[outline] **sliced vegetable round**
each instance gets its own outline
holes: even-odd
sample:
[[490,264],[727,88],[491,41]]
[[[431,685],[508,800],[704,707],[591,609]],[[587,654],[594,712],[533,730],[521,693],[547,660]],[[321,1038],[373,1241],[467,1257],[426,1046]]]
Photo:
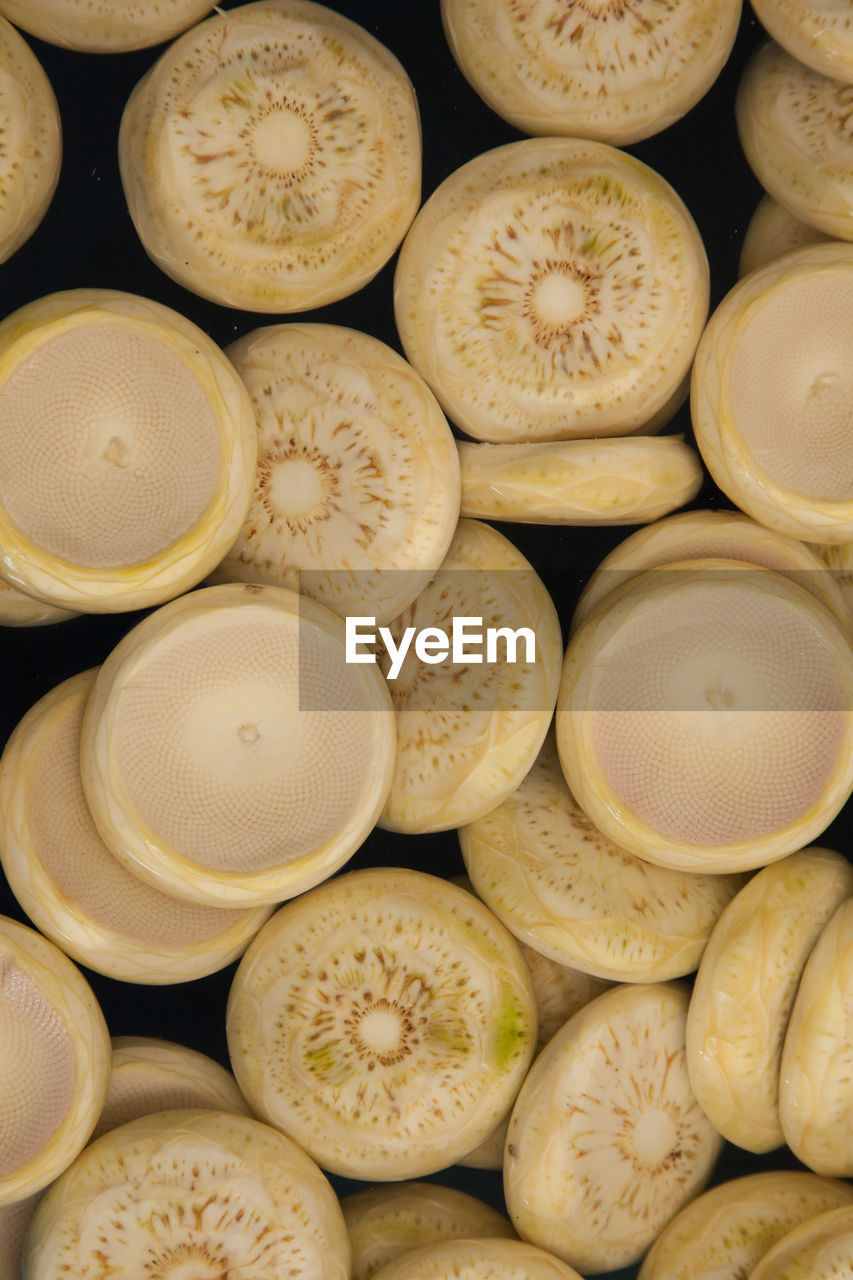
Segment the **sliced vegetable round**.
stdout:
[[853,82],[853,16],[845,2],[837,0],[753,0],[752,7],[764,27],[794,58],[829,77],[849,83]]
[[38,38],[62,47],[90,53],[112,53],[136,50],[169,40],[205,16],[212,8],[210,0],[0,0],[0,11],[20,27]]
[[[6,261],[34,232],[50,205],[59,177],[62,147],[61,125],[57,103],[49,80],[29,46],[6,20],[0,16],[0,133],[3,143],[0,153],[0,262]],[[10,7],[0,4],[0,13]]]
[[751,1274],[750,1280],[843,1280],[853,1272],[853,1206],[846,1206],[815,1216],[800,1224],[775,1244]]
[[64,610],[35,599],[12,587],[0,579],[0,626],[36,626],[47,625],[68,620],[76,615],[75,611]]
[[823,242],[828,238],[826,234],[798,218],[770,195],[765,194],[759,202],[751,218],[744,236],[739,263],[739,275],[743,276],[788,252],[810,244]]
[[501,1239],[481,1238],[446,1242],[416,1250],[389,1263],[376,1274],[376,1280],[453,1280],[464,1275],[467,1280],[546,1280],[581,1280],[577,1273],[558,1259],[526,1242]]

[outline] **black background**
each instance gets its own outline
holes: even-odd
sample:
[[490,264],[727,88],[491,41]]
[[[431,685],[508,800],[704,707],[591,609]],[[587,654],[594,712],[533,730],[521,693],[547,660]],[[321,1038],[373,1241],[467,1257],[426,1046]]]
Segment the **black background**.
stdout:
[[[187,316],[223,345],[273,318],[218,307],[198,298],[170,280],[149,262],[139,243],[125,207],[115,159],[119,121],[129,92],[161,51],[154,49],[126,55],[83,55],[30,40],[58,97],[64,132],[64,155],[60,185],[50,210],[32,239],[0,268],[0,315],[55,290],[83,287],[123,289],[157,299]],[[733,117],[734,92],[746,59],[762,33],[747,8],[732,57],[712,90],[683,120],[657,136],[627,149],[670,180],[696,219],[710,259],[713,307],[735,283],[742,238],[761,191],[741,155]],[[414,82],[422,117],[424,149],[423,194],[425,199],[448,174],[481,151],[522,137],[479,100],[454,64],[445,43],[436,0],[338,0],[332,7],[367,28],[398,56]],[[4,742],[20,717],[39,697],[68,676],[100,662],[141,615],[87,616],[44,629],[0,628],[0,742]],[[113,1033],[159,1036],[189,1044],[228,1064],[224,1030],[224,1006],[234,966],[208,979],[159,989],[123,984],[87,972]],[[506,525],[501,528],[532,562],[551,590],[565,630],[579,590],[600,559],[631,529],[569,529]],[[455,833],[405,838],[376,830],[349,866],[405,865],[447,876],[463,871]],[[400,350],[392,313],[393,261],[357,295],[311,314],[309,318],[364,330]],[[763,1168],[798,1167],[786,1150],[761,1159],[727,1147],[714,1181]],[[502,1205],[499,1175],[455,1168],[436,1177]],[[821,841],[846,852],[848,822],[843,814]],[[693,507],[730,506],[708,480]],[[23,915],[0,876],[0,911],[22,920]],[[689,413],[685,406],[670,429],[690,435]],[[334,1178],[339,1191],[356,1185]]]

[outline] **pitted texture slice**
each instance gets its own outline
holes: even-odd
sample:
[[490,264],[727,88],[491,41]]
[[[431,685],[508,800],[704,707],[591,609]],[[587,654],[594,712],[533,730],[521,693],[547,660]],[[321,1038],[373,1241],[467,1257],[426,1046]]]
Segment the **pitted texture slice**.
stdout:
[[133,609],[161,602],[197,583],[217,563],[238,534],[249,506],[256,458],[256,433],[249,395],[224,354],[199,328],[162,305],[133,295],[106,290],[77,290],[48,296],[18,310],[0,325],[0,533],[3,545],[2,573],[14,585],[53,604],[97,612]]
[[123,115],[119,141],[119,165],[130,213],[145,249],[159,267],[188,288],[218,303],[253,311],[282,313],[309,309],[351,294],[371,280],[396,249],[417,209],[420,193],[421,127],[413,89],[399,61],[367,31],[327,7],[304,0],[261,0],[217,14],[176,41],[135,88]]
[[743,74],[736,101],[736,117],[741,143],[748,162],[765,190],[797,217],[831,237],[853,241],[853,133],[850,110],[850,85],[808,68],[770,40],[756,52]]
[[802,971],[821,931],[842,900],[853,893],[853,868],[842,855],[823,849],[802,850],[758,872],[723,911],[704,952],[694,986],[687,1023],[687,1059],[692,1088],[707,1116],[727,1140],[752,1152],[766,1152],[782,1145],[784,1137],[779,1117],[779,1073],[784,1038]]
[[769,34],[796,59],[828,77],[849,83],[853,82],[853,15],[846,0],[754,0],[752,7]]
[[765,194],[759,202],[748,225],[744,238],[739,263],[739,275],[743,276],[788,252],[801,248],[809,244],[822,242],[829,238],[826,234],[798,218],[770,195]]
[[477,444],[462,442],[458,446],[462,477],[462,515],[487,519],[553,524],[596,525],[636,524],[658,519],[697,496],[704,475],[697,453],[679,437],[634,437],[615,440],[546,442],[529,444]]
[[536,1011],[529,973],[513,939],[473,895],[437,877],[409,870],[376,868],[333,879],[282,908],[260,931],[237,970],[227,1012],[228,1044],[236,1079],[253,1110],[294,1137],[323,1167],[345,1176],[384,1180],[418,1177],[445,1167],[485,1138],[507,1110],[531,1061],[536,1038]]
[[504,1186],[509,1213],[520,1235],[586,1272],[614,1269],[637,1262],[669,1220],[704,1187],[722,1143],[690,1091],[683,1040],[689,993],[679,984],[617,986],[598,997],[566,1023],[536,1060],[523,1085],[510,1122],[504,1166]]
[[849,1085],[853,1068],[853,1043],[849,1029],[853,1020],[853,896],[840,905],[820,935],[807,962],[798,988],[783,1048],[779,1084],[779,1112],[785,1139],[798,1158],[815,1172],[829,1176],[853,1176],[853,1099]]
[[553,739],[549,735],[539,757],[517,790],[499,807],[458,832],[463,856],[476,891],[518,940],[555,961],[610,980],[646,982],[681,976],[694,970],[720,913],[743,883],[739,876],[695,875],[645,862],[619,847],[595,828],[571,796],[561,769]]
[[577,1272],[555,1257],[526,1242],[490,1238],[451,1241],[423,1247],[390,1262],[376,1274],[376,1280],[455,1280],[463,1276],[468,1280],[582,1280]]
[[201,1109],[249,1115],[249,1109],[231,1074],[211,1058],[186,1046],[164,1040],[143,1037],[125,1036],[112,1038],[112,1063],[107,1098],[93,1134],[93,1139],[128,1122],[159,1111]]
[[64,610],[37,600],[12,587],[4,581],[0,581],[0,626],[40,626],[68,620],[76,615],[75,611]]
[[719,1280],[746,1280],[764,1255],[786,1234],[810,1218],[853,1202],[853,1188],[844,1183],[801,1171],[770,1171],[733,1179],[704,1193],[679,1213],[663,1231],[644,1260],[637,1280]]
[[419,375],[392,349],[372,337],[337,325],[292,324],[259,329],[231,346],[227,353],[249,389],[258,425],[259,459],[254,496],[244,529],[218,570],[215,579],[267,582],[299,589],[343,615],[373,615],[379,624],[387,623],[411,603],[443,561],[459,516],[459,465],[455,442],[437,401]]
[[679,197],[661,177],[637,160],[602,143],[552,138],[526,140],[482,154],[450,175],[423,206],[403,244],[396,273],[394,303],[398,329],[407,356],[430,385],[453,422],[474,438],[496,442],[546,440],[629,434],[655,418],[669,401],[673,413],[679,404],[675,393],[688,371],[708,308],[708,264],[695,224]]
[[249,1117],[206,1111],[184,1110],[157,1113],[118,1127],[92,1144],[45,1196],[32,1222],[26,1248],[25,1280],[54,1280],[59,1275],[73,1275],[76,1280],[103,1280],[120,1275],[182,1278],[250,1277],[254,1280],[348,1280],[350,1251],[342,1215],[332,1188],[312,1160],[284,1135]]
[[691,409],[697,444],[714,479],[733,501],[755,519],[777,531],[813,542],[830,544],[853,540],[853,463],[847,443],[853,423],[853,246],[834,243],[806,247],[754,271],[731,290],[711,318],[697,350],[691,386]]
[[17,25],[38,38],[62,47],[93,53],[114,53],[152,46],[172,38],[205,16],[212,7],[210,0],[0,0],[0,11]]
[[844,1280],[853,1273],[853,1207],[848,1206],[823,1213],[800,1224],[779,1241],[764,1256],[748,1280]]
[[371,1280],[380,1267],[404,1254],[424,1245],[470,1237],[515,1238],[515,1233],[508,1220],[489,1205],[461,1191],[433,1183],[403,1182],[349,1195],[340,1202],[353,1250],[352,1280]]
[[585,586],[572,619],[573,631],[605,600],[610,591],[621,586],[637,573],[685,559],[719,558],[740,561],[774,570],[798,583],[826,605],[840,621],[847,622],[848,611],[840,585],[825,570],[825,562],[816,549],[806,547],[797,539],[769,530],[740,512],[698,510],[673,515],[629,536],[602,561]]
[[394,714],[385,681],[377,667],[345,663],[344,621],[320,604],[282,588],[232,584],[195,591],[150,615],[120,642],[101,669],[87,707],[82,736],[83,787],[103,842],[132,870],[167,893],[215,906],[249,906],[281,901],[326,878],[350,857],[372,828],[387,796],[395,758]]
[[659,132],[684,115],[712,86],[728,57],[737,32],[741,9],[740,0],[697,0],[693,3],[633,4],[623,0],[609,0],[557,5],[544,0],[441,0],[444,28],[453,56],[474,89],[500,116],[532,135],[553,134],[595,138],[622,146]]
[[[474,820],[501,803],[520,783],[537,755],[551,719],[559,680],[561,640],[558,617],[549,593],[531,565],[503,535],[484,523],[460,519],[451,547],[438,573],[410,607],[389,625],[396,646],[407,628],[433,628],[450,643],[455,619],[473,618],[474,637],[498,628],[533,631],[534,654],[521,634],[513,650],[510,640],[495,638],[494,660],[488,661],[488,634],[484,645],[476,638],[464,646],[474,660],[451,661],[430,665],[420,660],[412,647],[397,676],[388,682],[396,713],[397,754],[392,785],[379,825],[389,829],[413,833],[448,829]],[[382,666],[391,673],[387,655]]]
[[187,981],[216,971],[238,957],[272,909],[233,910],[187,902],[165,894],[132,874],[114,857],[99,836],[86,803],[80,772],[80,742],[85,705],[98,672],[93,669],[62,683],[34,705],[14,731],[0,759],[0,860],[14,895],[35,924],[63,950],[87,967],[124,981],[161,984]]
[[41,221],[52,199],[58,181],[61,159],[61,126],[57,104],[49,81],[29,46],[4,18],[0,18],[0,262],[6,261],[33,233]]
[[53,945],[35,931],[0,916],[0,1148],[0,1207],[15,1202],[43,1189],[69,1165],[90,1137],[106,1096],[110,1062],[109,1036],[101,1011],[88,984],[73,964]]

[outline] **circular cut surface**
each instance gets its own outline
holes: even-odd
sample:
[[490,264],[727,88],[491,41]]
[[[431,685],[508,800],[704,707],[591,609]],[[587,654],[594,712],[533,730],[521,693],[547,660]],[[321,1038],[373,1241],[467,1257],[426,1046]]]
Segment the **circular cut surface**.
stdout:
[[853,652],[839,623],[805,590],[773,571],[708,559],[652,570],[630,580],[578,629],[567,648],[557,712],[557,738],[562,768],[578,804],[601,831],[634,854],[661,865],[716,872],[751,869],[781,858],[813,840],[842,808],[853,786]]
[[420,124],[413,89],[399,61],[368,32],[329,8],[303,0],[262,0],[217,14],[176,41],[135,88],[124,112],[119,139],[120,170],[130,213],[146,251],[160,268],[191,290],[220,304],[263,312],[291,312],[315,307],[351,294],[368,282],[393,254],[418,208],[420,192]]
[[445,1167],[483,1140],[507,1111],[531,1060],[536,1038],[536,1012],[529,974],[514,941],[473,895],[441,879],[415,871],[383,868],[356,872],[330,881],[282,908],[260,931],[237,970],[227,1012],[228,1045],[236,1078],[253,1111],[287,1131],[327,1169],[351,1178],[390,1180],[421,1176]]
[[741,12],[741,0],[696,0],[692,3],[592,3],[558,6],[539,0],[520,5],[512,0],[441,0],[444,28],[453,55],[471,85],[497,113],[527,133],[591,137],[622,146],[657,133],[685,114],[712,86],[732,49]]
[[458,832],[466,866],[477,893],[519,940],[559,962],[614,981],[649,982],[680,976],[694,971],[718,915],[741,886],[741,877],[691,874],[647,863],[621,849],[597,830],[576,804],[565,782],[552,737],[548,738],[535,764],[515,792],[497,808]]
[[66,48],[95,53],[109,53],[134,50],[169,40],[205,16],[212,7],[210,0],[0,0],[0,11],[22,29],[43,40]]
[[818,848],[800,851],[758,872],[724,910],[703,953],[691,1000],[687,1025],[687,1059],[692,1087],[705,1113],[728,1141],[754,1152],[767,1152],[785,1143],[778,1111],[780,1062],[784,1037],[801,973],[824,925],[844,898],[853,893],[853,868],[841,854]]
[[99,836],[86,803],[80,772],[80,741],[85,705],[98,673],[93,669],[62,683],[40,700],[16,727],[0,761],[0,858],[12,891],[33,922],[64,951],[92,969],[124,981],[162,984],[186,981],[214,972],[238,957],[272,909],[233,910],[190,903],[165,894],[131,874],[110,852]]
[[94,995],[78,969],[53,945],[34,931],[5,917],[0,917],[0,1196],[0,1206],[20,1200],[42,1189],[67,1167],[89,1139],[106,1096],[110,1063],[110,1048],[107,1028]]
[[704,475],[697,453],[679,437],[631,437],[615,440],[546,442],[527,444],[475,444],[461,441],[458,446],[462,477],[462,515],[488,519],[554,524],[599,525],[635,524],[658,519],[697,496]]
[[122,639],[102,668],[87,708],[82,737],[83,786],[96,824],[107,846],[136,873],[169,893],[213,905],[260,905],[295,895],[339,869],[371,830],[386,796],[394,763],[394,717],[386,685],[377,667],[345,664],[344,621],[322,606],[282,588],[234,585],[197,590],[151,615]]
[[515,1238],[515,1233],[509,1221],[489,1205],[461,1191],[433,1183],[403,1182],[345,1196],[341,1204],[353,1252],[352,1280],[370,1280],[382,1266],[408,1252],[424,1245],[470,1237]]
[[480,1238],[445,1242],[415,1250],[389,1263],[377,1273],[376,1280],[455,1280],[463,1275],[466,1280],[582,1280],[575,1271],[553,1256],[526,1242],[491,1238]]
[[756,52],[743,74],[736,101],[736,117],[741,143],[748,162],[766,191],[798,217],[831,237],[853,241],[853,135],[850,128],[849,85],[808,68],[770,40]]
[[5,261],[31,236],[47,211],[58,181],[61,159],[61,126],[57,104],[50,83],[31,49],[6,20],[0,17],[0,190],[0,262]]
[[842,81],[853,82],[853,15],[846,0],[753,0],[752,6],[763,26],[794,58],[827,76]]
[[0,1280],[20,1280],[22,1273],[24,1239],[32,1217],[41,1197],[39,1192],[25,1199],[0,1207]]
[[229,1276],[268,1280],[348,1280],[350,1253],[345,1227],[336,1196],[318,1168],[288,1137],[249,1117],[198,1110],[159,1112],[124,1125],[97,1139],[44,1197],[31,1226],[24,1280],[54,1280],[57,1275],[72,1274],[76,1280],[100,1280],[107,1276],[167,1276],[184,1280]]
[[202,331],[170,309],[141,297],[104,290],[78,290],[48,296],[20,309],[0,324],[0,571],[14,585],[49,602],[96,612],[133,609],[157,603],[193,585],[218,562],[238,533],[248,508],[256,456],[256,434],[249,396],[226,357]]
[[779,1111],[784,1138],[799,1160],[819,1174],[847,1177],[853,1175],[853,1099],[850,1088],[853,1050],[849,1029],[853,1016],[853,898],[846,899],[825,926],[808,959],[797,992],[783,1048],[779,1081]]
[[647,424],[670,401],[677,408],[676,390],[687,372],[706,316],[708,301],[708,264],[695,224],[675,191],[649,167],[605,144],[550,137],[513,143],[475,158],[448,177],[421,209],[403,245],[396,270],[394,303],[398,329],[406,354],[433,389],[451,419],[472,437],[499,442],[626,434]]
[[510,1122],[504,1166],[504,1186],[509,1213],[520,1234],[586,1272],[613,1269],[636,1262],[675,1213],[702,1189],[723,1142],[701,1111],[689,1087],[683,1037],[689,995],[679,984],[618,986],[598,997],[566,1023],[536,1060],[521,1089]]
[[810,244],[823,242],[828,238],[826,234],[798,218],[770,195],[765,194],[756,207],[745,233],[739,263],[739,275],[743,276],[788,252]]
[[800,1224],[779,1241],[764,1257],[750,1276],[750,1280],[844,1280],[853,1273],[853,1206],[847,1206],[823,1213]]
[[853,540],[853,461],[848,445],[853,416],[853,247],[839,244],[809,246],[755,271],[733,288],[714,313],[697,350],[691,386],[691,411],[698,445],[711,474],[728,496],[756,520],[778,531],[815,542],[833,543]]
[[638,1280],[697,1280],[712,1276],[717,1280],[736,1280],[753,1276],[753,1268],[781,1237],[812,1217],[853,1202],[853,1188],[844,1183],[797,1171],[770,1171],[731,1180],[702,1194],[676,1216],[660,1235],[640,1268]]
[[259,456],[253,501],[242,533],[217,571],[217,579],[269,582],[300,590],[344,615],[373,615],[382,625],[408,606],[440,565],[449,546],[459,514],[459,465],[455,442],[440,408],[420,376],[388,346],[365,334],[338,326],[297,324],[259,329],[231,346],[227,352],[249,390],[258,424]]
[[[561,639],[557,614],[546,588],[529,563],[502,534],[478,521],[461,520],[441,569],[411,607],[389,625],[393,643],[399,647],[405,630],[430,631],[448,650],[444,663],[422,661],[412,647],[394,679],[387,654],[383,661],[396,714],[397,754],[392,784],[379,825],[392,830],[414,833],[453,828],[474,820],[501,803],[518,786],[535,759],[551,721],[559,679]],[[459,618],[472,620],[465,639],[459,639],[458,661],[454,661],[453,632]],[[495,635],[502,628],[519,633],[513,650],[512,638]],[[489,631],[495,647],[490,659]]]

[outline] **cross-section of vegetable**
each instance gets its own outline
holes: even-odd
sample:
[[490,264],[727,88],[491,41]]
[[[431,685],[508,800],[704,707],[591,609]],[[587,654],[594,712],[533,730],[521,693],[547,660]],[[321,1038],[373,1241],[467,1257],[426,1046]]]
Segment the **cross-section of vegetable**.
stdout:
[[489,1238],[450,1241],[418,1249],[388,1263],[376,1275],[376,1280],[454,1280],[463,1276],[468,1280],[582,1280],[577,1272],[554,1256],[526,1242]]
[[0,262],[5,261],[31,236],[47,211],[58,181],[61,161],[61,124],[57,104],[49,80],[29,46],[5,19],[0,18]]
[[845,1280],[853,1271],[853,1207],[845,1206],[822,1213],[798,1225],[780,1240],[764,1256],[750,1276],[750,1280]]
[[793,57],[825,75],[849,83],[853,82],[853,15],[844,0],[753,0],[752,7],[765,28]]
[[0,11],[21,28],[43,40],[67,48],[89,53],[117,53],[151,46],[174,37],[210,12],[212,6],[209,0],[0,0]]
[[739,275],[742,276],[786,253],[812,243],[818,243],[830,238],[823,232],[801,220],[771,196],[766,193],[759,202],[746,229],[739,261]]

